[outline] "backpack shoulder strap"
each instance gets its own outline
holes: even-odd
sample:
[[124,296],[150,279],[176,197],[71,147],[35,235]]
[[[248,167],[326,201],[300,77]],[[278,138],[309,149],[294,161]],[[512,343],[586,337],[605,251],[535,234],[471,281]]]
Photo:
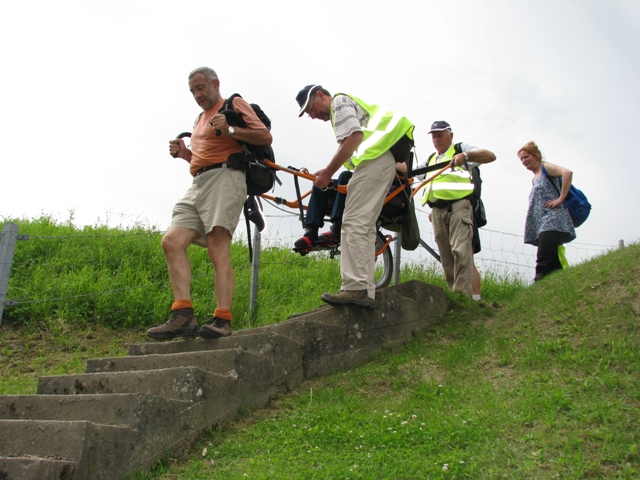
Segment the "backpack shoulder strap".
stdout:
[[238,97],[242,98],[240,94],[236,93],[234,93],[226,99],[221,108],[218,112],[221,112],[228,109],[233,110],[233,105],[232,103],[235,98]]
[[560,191],[552,179],[548,174],[544,166],[544,164],[543,163],[541,167],[542,169],[542,174],[546,177],[553,187],[554,189],[560,197]]

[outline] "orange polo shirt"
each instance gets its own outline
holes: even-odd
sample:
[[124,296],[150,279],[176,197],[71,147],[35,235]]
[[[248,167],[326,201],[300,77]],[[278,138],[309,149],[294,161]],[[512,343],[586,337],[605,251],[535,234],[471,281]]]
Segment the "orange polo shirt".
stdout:
[[[193,176],[199,170],[204,167],[218,163],[226,162],[230,154],[243,152],[239,143],[224,132],[218,137],[210,123],[211,118],[218,113],[225,100],[221,98],[218,103],[201,114],[193,130],[191,138],[191,148],[192,156],[190,164],[190,172]],[[248,128],[259,129],[266,129],[265,125],[261,122],[249,104],[241,98],[235,97],[232,103],[233,108],[236,112],[240,113]]]

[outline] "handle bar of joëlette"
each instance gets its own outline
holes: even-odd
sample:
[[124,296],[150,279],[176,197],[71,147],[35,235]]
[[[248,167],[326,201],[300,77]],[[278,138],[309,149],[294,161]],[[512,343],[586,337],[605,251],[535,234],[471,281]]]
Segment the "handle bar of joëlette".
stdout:
[[[284,167],[275,163],[265,160],[266,164],[275,169],[303,178],[314,181],[315,177],[306,170],[300,170]],[[450,163],[443,167],[421,182],[411,193],[411,197],[415,196],[420,189],[425,185],[430,182],[450,168]],[[266,194],[262,194],[261,196],[276,203],[285,205],[290,208],[299,208],[299,201],[288,201],[284,199]],[[404,191],[404,188],[398,188],[385,197],[385,204]],[[348,185],[342,185],[338,186],[330,184],[330,188],[334,188],[341,193],[346,193]],[[304,199],[311,194],[311,189],[305,193],[301,195],[300,200]],[[414,178],[407,178],[407,185],[413,184]]]
[[[301,170],[297,170],[289,167],[285,167],[265,159],[264,162],[269,166],[277,170],[282,171],[312,181],[314,181],[316,177],[308,172],[306,169]],[[417,188],[413,189],[412,197],[425,185],[450,168],[450,164],[449,163],[421,182]],[[340,185],[330,184],[329,188],[334,188],[340,193],[347,194],[347,185]],[[396,195],[400,193],[403,189],[396,189],[385,201],[385,203],[392,199]],[[411,184],[414,182],[413,178],[409,178],[407,183]]]
[[[304,169],[299,170],[289,167],[285,167],[270,161],[264,158],[264,163],[268,166],[277,170],[294,175],[298,177],[306,179],[311,181],[315,181],[316,177],[308,172],[308,170]],[[334,189],[340,193],[345,194],[347,193],[347,185],[336,185],[334,182],[330,182],[328,188]]]

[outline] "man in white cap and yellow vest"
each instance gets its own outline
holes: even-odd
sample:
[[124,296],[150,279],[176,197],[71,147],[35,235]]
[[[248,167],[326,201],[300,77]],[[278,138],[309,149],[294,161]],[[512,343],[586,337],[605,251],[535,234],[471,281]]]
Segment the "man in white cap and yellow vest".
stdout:
[[349,182],[341,228],[341,269],[342,285],[339,294],[322,294],[322,300],[331,305],[351,305],[372,309],[376,309],[374,276],[375,263],[376,221],[381,211],[396,170],[396,162],[408,161],[413,141],[414,125],[406,118],[376,105],[368,104],[353,95],[339,93],[332,95],[319,84],[306,85],[297,95],[296,100],[300,108],[299,117],[306,113],[310,118],[331,122],[339,147],[327,166],[315,173],[314,185],[319,188],[326,188],[337,170],[342,166],[354,172]]
[[492,162],[496,159],[495,154],[485,149],[480,149],[467,143],[453,144],[453,133],[450,125],[445,121],[437,121],[432,124],[430,132],[436,152],[417,167],[451,164],[451,168],[426,185],[421,205],[427,204],[432,208],[431,218],[438,250],[448,286],[451,291],[472,297],[473,259],[473,212],[470,198],[474,188],[470,171],[472,167]]

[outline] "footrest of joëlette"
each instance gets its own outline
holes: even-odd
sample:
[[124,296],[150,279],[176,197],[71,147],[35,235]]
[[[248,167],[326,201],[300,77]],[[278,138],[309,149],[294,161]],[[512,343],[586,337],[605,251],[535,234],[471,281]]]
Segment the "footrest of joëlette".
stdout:
[[302,256],[306,256],[308,253],[320,251],[330,251],[330,257],[332,258],[335,256],[340,254],[340,249],[339,251],[340,244],[333,244],[331,245],[315,245],[310,248],[299,249],[293,248],[292,250],[297,253],[298,253]]

